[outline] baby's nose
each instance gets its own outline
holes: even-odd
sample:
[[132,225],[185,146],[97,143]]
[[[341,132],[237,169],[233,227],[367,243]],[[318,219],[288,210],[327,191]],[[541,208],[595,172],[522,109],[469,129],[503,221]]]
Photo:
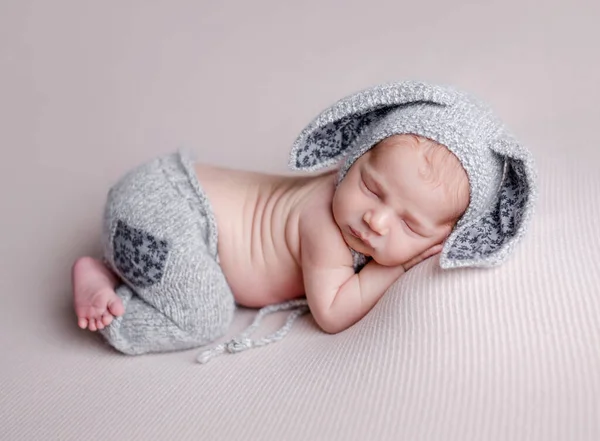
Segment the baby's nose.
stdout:
[[385,210],[368,210],[363,217],[363,219],[369,226],[373,231],[379,235],[384,235],[388,233],[389,229],[387,224],[388,222],[388,215]]

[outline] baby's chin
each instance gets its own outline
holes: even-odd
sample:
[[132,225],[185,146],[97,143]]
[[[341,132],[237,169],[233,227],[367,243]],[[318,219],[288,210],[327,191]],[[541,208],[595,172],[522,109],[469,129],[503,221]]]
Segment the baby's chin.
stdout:
[[374,250],[366,245],[359,239],[352,237],[354,236],[349,236],[348,238],[344,237],[344,241],[345,241],[347,245],[355,251],[362,254],[367,257],[374,258],[373,254]]
[[404,260],[386,258],[383,258],[376,255],[376,253],[372,253],[375,255],[370,256],[373,260],[379,264],[379,265],[389,267],[396,267],[400,265],[402,265],[408,261]]
[[365,250],[361,249],[355,249],[359,252],[370,258],[380,265],[388,267],[395,267],[406,263],[407,259],[399,259],[394,256],[389,256],[384,254],[378,253],[376,249]]
[[393,253],[385,252],[381,252],[375,248],[370,254],[371,258],[380,265],[388,267],[395,267],[406,264],[415,258],[417,254],[411,255],[405,255],[408,253],[403,253],[402,250],[397,250],[396,249],[397,253]]

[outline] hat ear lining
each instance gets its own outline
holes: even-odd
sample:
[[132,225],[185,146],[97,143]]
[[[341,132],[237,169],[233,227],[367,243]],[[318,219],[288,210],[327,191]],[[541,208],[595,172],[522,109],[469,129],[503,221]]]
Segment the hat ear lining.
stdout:
[[[418,104],[427,104],[439,106],[446,106],[451,105],[457,100],[459,93],[438,87],[433,87],[424,83],[408,81],[403,83],[396,83],[378,86],[347,96],[319,114],[301,133],[296,139],[292,148],[289,165],[293,169],[297,170],[312,171],[327,167],[333,164],[343,156],[351,146],[353,141],[368,124],[381,117],[386,113],[402,106]],[[345,143],[339,142],[328,145],[322,133],[332,129],[338,133],[342,129],[342,136],[348,136]]]
[[302,170],[312,170],[323,168],[336,162],[345,154],[347,153],[356,139],[370,123],[393,108],[386,108],[360,115],[353,114],[345,116],[320,127],[315,128],[305,139],[302,147],[298,148],[295,159],[296,168]]
[[[448,247],[444,257],[445,261],[451,260],[456,262],[453,266],[493,266],[501,263],[507,255],[507,244],[514,241],[524,233],[527,210],[531,205],[530,184],[526,178],[525,165],[523,161],[510,158],[506,158],[505,174],[499,189],[497,201],[491,210],[453,234],[453,240],[446,243]],[[450,267],[447,263],[444,267]],[[477,264],[472,263],[477,260]]]

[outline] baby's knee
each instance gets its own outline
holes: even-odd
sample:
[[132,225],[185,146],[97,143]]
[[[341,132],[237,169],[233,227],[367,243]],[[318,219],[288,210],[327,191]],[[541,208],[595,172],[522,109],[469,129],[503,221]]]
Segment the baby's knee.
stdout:
[[123,353],[130,355],[181,350],[202,346],[211,343],[225,334],[231,325],[235,306],[232,295],[227,292],[201,292],[181,291],[181,286],[163,286],[161,291],[145,290],[138,295],[126,285],[121,285],[116,291],[126,305],[124,315],[114,319],[112,323],[101,332],[112,347]]

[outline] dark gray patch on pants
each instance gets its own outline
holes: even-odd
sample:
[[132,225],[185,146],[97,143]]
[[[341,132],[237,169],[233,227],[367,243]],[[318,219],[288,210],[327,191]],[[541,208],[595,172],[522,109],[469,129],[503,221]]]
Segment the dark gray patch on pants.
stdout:
[[121,220],[118,220],[116,230],[113,239],[114,259],[115,265],[123,277],[133,285],[142,288],[150,286],[159,282],[163,276],[166,259],[168,252],[168,244],[166,240],[161,240],[143,230],[132,227]]

